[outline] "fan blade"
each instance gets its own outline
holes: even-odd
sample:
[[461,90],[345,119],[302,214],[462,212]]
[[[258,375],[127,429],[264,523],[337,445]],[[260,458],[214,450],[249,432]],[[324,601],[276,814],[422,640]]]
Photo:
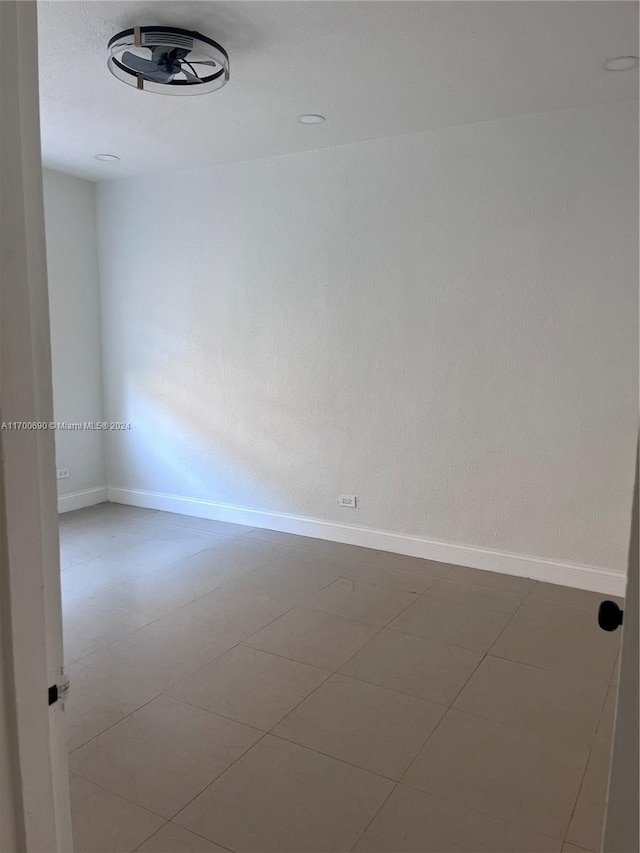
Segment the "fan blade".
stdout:
[[156,63],[138,56],[128,51],[122,55],[122,62],[130,69],[143,75],[147,80],[160,83],[165,83],[170,82],[173,78],[175,74],[160,69]]
[[198,65],[217,66],[220,64],[214,61],[205,61],[189,60],[189,64],[194,65]]
[[181,73],[185,76],[188,81],[193,82],[200,82],[201,78],[198,77],[198,76],[186,71],[184,67],[181,67]]
[[122,62],[130,69],[144,74],[147,73],[152,73],[159,70],[156,62],[141,57],[128,51],[125,51],[122,56]]

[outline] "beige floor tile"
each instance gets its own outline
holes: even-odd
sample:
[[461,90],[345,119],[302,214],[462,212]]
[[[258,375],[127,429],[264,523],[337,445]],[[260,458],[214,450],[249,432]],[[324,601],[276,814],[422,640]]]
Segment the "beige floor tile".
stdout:
[[602,839],[606,809],[606,800],[608,788],[609,762],[592,757],[589,762],[578,797],[567,835],[567,840],[576,845],[594,851],[600,851],[602,847]]
[[336,674],[294,710],[274,729],[273,734],[389,778],[399,779],[445,712],[444,707],[418,698]]
[[230,592],[266,596],[292,604],[299,604],[339,577],[343,566],[342,562],[321,554],[298,550],[290,550],[265,565],[245,574],[238,578],[224,585],[224,589]]
[[127,530],[152,538],[157,538],[165,541],[191,543],[197,544],[203,543],[201,550],[207,547],[212,548],[228,539],[229,537],[213,530],[205,530],[202,526],[198,528],[187,525],[164,524],[159,518],[160,512],[151,518],[139,519],[128,519],[122,522],[122,531]]
[[229,853],[225,849],[171,822],[167,822],[162,828],[137,849],[137,853]]
[[588,747],[593,739],[604,697],[604,689],[585,680],[577,681],[560,674],[514,662],[487,656],[482,662],[454,703],[456,708],[518,728],[524,731],[578,747]]
[[148,542],[158,541],[166,547],[170,547],[178,558],[199,552],[203,550],[215,548],[229,542],[231,537],[210,533],[204,533],[191,529],[159,524],[148,521],[131,520],[125,523],[127,528],[133,532],[145,537]]
[[429,576],[442,578],[447,576],[451,568],[450,564],[389,552],[380,551],[367,560],[368,563],[386,568],[393,568],[402,570],[415,572]]
[[163,618],[160,622],[179,632],[191,646],[199,646],[202,651],[209,642],[217,648],[219,638],[233,645],[247,638],[286,612],[289,606],[285,603],[260,595],[240,594],[220,588],[197,599]]
[[387,630],[383,630],[346,663],[340,668],[341,672],[359,679],[445,705],[453,701],[480,662],[482,655],[465,649]]
[[[65,702],[65,711],[67,735],[67,748],[71,752],[155,697],[160,691],[157,687],[145,681],[138,683],[126,666],[119,666],[111,661],[106,665],[94,663],[90,655],[86,660],[90,663],[87,667],[78,662],[68,665],[67,670],[70,678],[71,690]],[[128,676],[128,680],[124,680],[120,677],[121,671]],[[99,650],[95,655],[101,655],[103,650]]]
[[60,544],[60,566],[63,571],[75,565],[97,557],[101,557],[144,545],[147,538],[131,532],[116,533],[100,528],[83,531],[75,536],[63,539]]
[[616,689],[610,687],[601,716],[592,750],[567,835],[568,841],[593,851],[600,851],[605,817],[611,756],[614,728]]
[[239,538],[229,539],[216,547],[216,559],[219,566],[231,573],[240,573],[254,570],[270,562],[276,558],[287,554],[289,549],[263,542],[249,540],[244,536]]
[[[66,705],[70,749],[95,771],[98,785],[73,775],[74,819],[78,850],[237,853],[348,850],[368,826],[357,850],[481,853],[559,851],[571,797],[575,802],[563,853],[594,853],[599,846],[613,727],[619,634],[605,634],[596,627],[597,606],[607,596],[334,542],[114,504],[105,504],[60,517],[66,658],[73,686]],[[196,824],[179,826],[128,800],[140,790],[169,816],[174,793]],[[228,740],[221,732],[251,732],[231,767],[223,758]],[[577,756],[587,766],[575,803]],[[413,764],[379,814],[373,817],[413,757]],[[437,703],[456,707],[442,721]],[[496,636],[490,656],[477,666]]]
[[378,629],[361,623],[348,620],[328,614],[301,608],[295,608],[245,641],[245,645],[325,669],[334,670],[338,668],[374,636]]
[[518,609],[524,600],[526,593],[480,587],[446,581],[438,581],[429,588],[429,597],[440,599],[470,606],[480,610],[494,611],[511,616]]
[[267,732],[329,676],[329,672],[312,666],[272,655],[246,646],[237,646],[169,690],[168,694],[197,706]]
[[157,511],[156,514],[147,520],[170,527],[176,527],[194,530],[204,533],[211,533],[224,536],[235,537],[243,536],[253,529],[248,526],[226,522],[162,511]]
[[354,563],[342,573],[347,578],[377,585],[385,588],[402,590],[407,592],[422,593],[431,587],[437,581],[435,577],[416,571],[409,571],[402,569],[379,566],[369,562],[364,564]]
[[560,842],[520,827],[515,826],[399,784],[353,849],[357,853],[541,853],[559,853]]
[[68,735],[69,749],[75,748],[204,666],[277,617],[286,609],[286,605],[263,598],[239,597],[214,593],[203,597],[165,618],[154,622],[74,663],[71,668],[72,688],[67,705]]
[[608,689],[605,701],[600,717],[594,747],[603,747],[608,753],[613,736],[617,696],[617,685],[612,683]]
[[377,550],[314,537],[310,537],[263,529],[252,529],[245,538],[257,540],[299,549],[304,549],[317,553],[321,553],[341,559],[358,562],[367,560],[377,554]]
[[403,778],[402,782],[431,794],[506,821],[561,839],[566,831],[587,759],[587,750],[566,748],[556,741],[550,741],[495,722],[451,709],[421,751]]
[[[601,631],[597,623],[597,614],[586,608],[579,607],[529,595],[518,610],[517,618],[523,618],[543,624],[555,627],[562,626],[569,626],[581,629],[596,628]],[[613,633],[612,637],[617,639]]]
[[164,822],[163,818],[70,773],[70,792],[74,853],[131,853],[147,838],[155,832]]
[[309,608],[363,622],[370,625],[382,627],[386,625],[417,598],[415,594],[399,590],[389,589],[371,584],[344,578],[339,578],[306,600],[304,604]]
[[136,853],[230,853],[224,847],[220,847],[207,839],[169,821],[143,844],[138,847]]
[[256,742],[261,736],[260,732],[172,698],[162,695],[70,755],[69,764],[73,772],[135,803],[167,818],[172,817]]
[[138,608],[124,596],[122,600],[123,606],[111,604],[108,593],[102,593],[95,597],[76,602],[73,607],[67,606],[64,617],[64,654],[66,663],[72,662],[132,632],[153,620],[153,616]]
[[596,625],[580,625],[569,617],[576,613],[583,614],[578,608],[563,607],[568,613],[566,621],[553,624],[526,618],[519,612],[505,629],[491,649],[492,655],[566,674],[573,678],[582,678],[602,681],[605,685],[609,683],[618,651],[619,641],[615,635],[603,631]]
[[620,658],[620,654],[619,652],[613,669],[611,683],[613,686],[617,686],[619,682]]
[[250,540],[254,540],[282,546],[303,549],[312,541],[312,537],[307,537],[269,529],[254,528],[247,533],[243,538]]
[[[129,507],[121,504],[109,503],[105,502],[107,501],[88,507],[61,513],[59,515],[59,525],[62,527],[72,523],[87,522],[98,518],[102,518],[109,512],[124,509],[138,509],[133,507]],[[143,510],[149,513],[155,511],[149,510]]]
[[125,578],[138,573],[140,567],[131,565],[126,559],[126,550],[119,556],[96,557],[90,560],[79,563],[61,572],[61,590],[65,617],[76,604],[118,585]]
[[333,851],[348,851],[391,791],[393,783],[369,773],[299,746],[268,735],[183,810],[176,818],[176,822],[238,853],[329,853]]
[[59,516],[59,523],[60,539],[68,539],[81,533],[110,531],[117,532],[121,523],[136,518],[149,520],[155,516],[156,511],[113,504],[102,504],[97,506],[65,513]]
[[545,600],[560,604],[578,607],[589,610],[596,615],[601,600],[612,599],[622,606],[624,599],[599,593],[542,582],[536,582],[531,593],[532,598]]
[[87,509],[78,511],[78,515],[92,512],[97,516],[102,516],[108,520],[116,518],[150,518],[155,516],[158,510],[152,509],[114,502],[105,502]]
[[[232,579],[240,576],[247,570],[229,565],[221,559],[217,549],[209,549],[180,559],[170,565],[158,568],[139,567],[116,577],[95,596],[94,601],[108,607],[120,608],[138,619],[139,625],[168,614],[204,595],[215,590]],[[83,601],[78,609],[83,614],[85,606]]]
[[[194,547],[193,543],[165,541],[157,538],[137,536],[136,544],[107,553],[111,556],[126,559],[128,566],[134,566],[143,567],[145,571],[160,569],[169,566],[184,557],[205,549],[205,546],[200,543]],[[130,536],[135,534],[126,534]]]
[[67,703],[69,727],[69,746],[73,748],[134,711],[179,680],[186,677],[232,647],[237,642],[225,632],[213,633],[199,642],[200,636],[191,636],[189,629],[157,621],[95,652],[73,665],[71,694]]
[[456,583],[500,591],[527,594],[534,588],[536,582],[526,578],[460,566],[453,565],[447,577],[448,581]]
[[306,546],[310,551],[322,553],[340,559],[356,562],[364,562],[370,559],[380,552],[376,549],[374,549],[317,538],[309,540]]
[[487,652],[511,618],[506,614],[487,609],[431,597],[429,590],[388,625],[390,629],[479,652]]

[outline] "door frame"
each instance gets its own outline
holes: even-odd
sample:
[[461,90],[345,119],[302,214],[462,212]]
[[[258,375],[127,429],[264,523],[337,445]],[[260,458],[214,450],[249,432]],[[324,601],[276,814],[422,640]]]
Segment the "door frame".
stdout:
[[60,683],[63,672],[62,629],[54,431],[47,426],[53,420],[52,382],[39,115],[37,12],[35,0],[3,0],[0,5],[0,420],[5,423],[46,424],[44,428],[0,429],[0,590],[3,604],[0,614],[2,637],[2,707],[0,719],[11,746],[0,755],[0,777],[12,785],[2,839],[3,849],[36,853],[69,853],[72,849],[64,711],[61,701],[49,705],[48,687]]
[[623,619],[623,630],[612,756],[603,844],[604,853],[631,853],[640,849],[639,805],[640,797],[639,772],[639,622],[640,570],[639,559],[639,461],[637,455],[629,553],[627,585]]

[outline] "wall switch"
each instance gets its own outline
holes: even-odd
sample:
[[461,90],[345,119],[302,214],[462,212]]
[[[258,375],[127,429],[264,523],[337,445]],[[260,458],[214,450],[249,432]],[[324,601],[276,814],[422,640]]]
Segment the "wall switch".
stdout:
[[357,504],[357,499],[356,495],[339,495],[338,500],[339,505],[343,507],[356,508]]
[[57,479],[59,480],[69,478],[70,474],[70,472],[69,468],[59,468],[61,469],[57,469]]

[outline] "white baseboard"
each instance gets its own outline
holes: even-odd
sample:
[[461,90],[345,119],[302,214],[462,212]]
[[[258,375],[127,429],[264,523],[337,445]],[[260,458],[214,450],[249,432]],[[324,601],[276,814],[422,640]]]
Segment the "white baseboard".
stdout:
[[84,490],[64,495],[58,497],[58,513],[63,513],[99,504],[107,501],[107,487],[103,486]]
[[479,569],[525,577],[611,595],[625,596],[626,575],[605,569],[561,562],[523,555],[437,541],[419,537],[280,513],[270,512],[155,492],[107,487],[107,499],[112,502],[263,528],[350,544]]

